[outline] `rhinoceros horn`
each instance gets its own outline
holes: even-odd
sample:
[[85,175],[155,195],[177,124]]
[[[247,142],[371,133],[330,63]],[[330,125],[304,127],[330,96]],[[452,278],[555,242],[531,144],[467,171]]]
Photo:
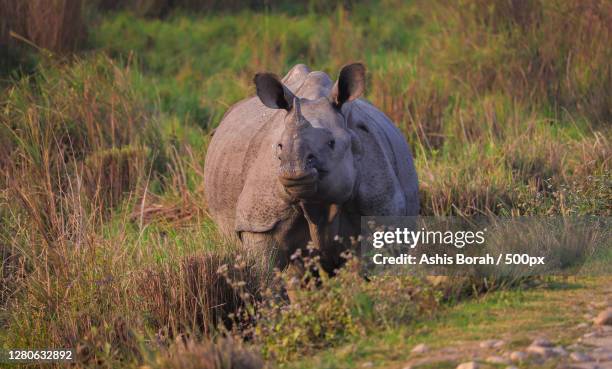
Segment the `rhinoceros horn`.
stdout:
[[295,97],[293,101],[293,107],[285,121],[287,128],[297,129],[295,130],[311,127],[311,124],[306,120],[302,114],[301,109],[301,104],[299,98]]

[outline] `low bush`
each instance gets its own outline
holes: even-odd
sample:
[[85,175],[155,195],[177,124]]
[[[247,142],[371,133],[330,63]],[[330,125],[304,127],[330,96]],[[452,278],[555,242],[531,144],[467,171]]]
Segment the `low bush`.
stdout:
[[284,280],[290,302],[274,296],[274,291],[267,291],[262,302],[257,305],[257,317],[253,335],[255,343],[261,345],[264,356],[278,362],[285,362],[299,355],[307,355],[319,349],[344,342],[349,339],[362,336],[385,327],[401,324],[409,324],[420,318],[436,313],[441,296],[430,284],[410,276],[374,276],[369,282],[362,276],[358,260],[351,257],[343,268],[332,279],[318,268],[317,258],[303,257],[308,270],[316,271],[316,275],[309,271],[301,276],[291,273],[279,277]]
[[240,312],[247,310],[247,304],[252,305],[261,286],[260,277],[254,274],[253,262],[242,261],[240,256],[217,251],[202,255],[193,256],[180,260],[178,268],[168,263],[146,270],[138,280],[135,292],[141,301],[147,325],[157,331],[159,340],[176,337],[182,334],[188,333],[200,338],[212,336],[221,327],[232,330],[238,321]]

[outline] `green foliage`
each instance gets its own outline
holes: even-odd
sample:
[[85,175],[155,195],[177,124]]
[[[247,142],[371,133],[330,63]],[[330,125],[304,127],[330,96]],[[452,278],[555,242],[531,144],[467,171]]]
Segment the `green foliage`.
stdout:
[[[437,311],[441,294],[429,284],[412,277],[404,276],[377,276],[368,281],[359,273],[359,265],[356,259],[349,259],[347,265],[333,278],[320,274],[316,276],[309,272],[299,277],[286,275],[284,285],[288,286],[289,304],[272,296],[265,299],[258,308],[257,323],[254,334],[256,342],[261,345],[265,356],[279,362],[286,362],[300,355],[306,355],[319,349],[344,342],[349,339],[373,333],[380,329],[413,322]],[[317,260],[305,258],[307,265],[311,268],[317,266]]]
[[[561,188],[574,194],[592,173],[609,179],[610,131],[605,125],[610,119],[610,50],[606,45],[610,35],[607,5],[597,2],[579,3],[561,0],[546,4],[536,1],[515,3],[497,2],[486,5],[475,0],[464,2],[399,2],[390,0],[339,7],[327,17],[314,12],[293,14],[245,11],[239,14],[187,15],[178,12],[165,21],[138,18],[126,12],[104,18],[93,36],[94,42],[118,59],[136,59],[145,76],[140,87],[153,99],[159,99],[162,110],[184,121],[209,129],[216,126],[229,106],[253,93],[252,76],[263,69],[281,74],[299,62],[335,75],[341,65],[352,60],[363,60],[369,68],[368,98],[382,110],[402,129],[413,149],[422,189],[423,214],[433,215],[493,213],[498,214],[540,214],[560,211],[566,198],[552,195]],[[586,205],[572,206],[579,213],[606,213],[608,209]],[[562,33],[551,30],[573,26],[577,31]]]
[[[415,43],[413,34],[404,30],[397,32],[386,22],[380,22],[380,13],[374,17],[369,8],[356,7],[354,12],[359,12],[360,23],[353,22],[347,12],[341,8],[325,18],[314,13],[292,17],[282,13],[265,13],[243,12],[238,15],[175,16],[166,21],[142,19],[128,13],[105,18],[93,36],[94,44],[106,50],[112,55],[126,60],[134,55],[159,95],[162,109],[177,114],[182,118],[204,127],[213,127],[217,125],[226,109],[236,101],[252,93],[251,78],[257,71],[266,70],[282,73],[297,63],[305,63],[314,68],[321,68],[335,74],[341,65],[352,59],[370,59],[383,54],[363,52],[362,47],[383,52],[391,48],[413,49]],[[381,8],[387,20],[393,19],[395,27],[407,20],[410,24],[418,23],[418,16],[410,9],[402,8],[396,11],[390,8]],[[367,34],[378,34],[374,39]]]

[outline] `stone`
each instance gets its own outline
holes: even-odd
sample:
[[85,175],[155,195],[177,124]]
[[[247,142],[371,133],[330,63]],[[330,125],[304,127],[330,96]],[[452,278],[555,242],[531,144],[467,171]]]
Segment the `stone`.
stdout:
[[581,352],[572,352],[570,355],[570,357],[573,361],[578,362],[589,362],[593,360],[593,358],[588,355]]
[[568,354],[568,352],[561,346],[557,346],[552,349],[555,354],[561,356],[567,356]]
[[595,302],[594,307],[600,309],[604,309],[611,306],[610,302],[606,301],[600,301],[596,303]]
[[526,360],[528,356],[525,352],[519,351],[515,351],[511,353],[510,354],[510,359],[515,362],[520,362]]
[[609,369],[609,367],[603,367],[597,364],[597,363],[590,362],[588,363],[584,363],[576,364],[570,367],[570,369]]
[[612,335],[597,335],[592,337],[583,339],[584,344],[590,346],[594,346],[600,348],[607,348],[612,349]]
[[607,352],[612,353],[612,345],[610,348],[606,347],[598,347],[593,349],[593,353],[600,353]]
[[539,339],[535,339],[532,343],[532,346],[551,347],[553,347],[553,345],[551,341],[545,338],[537,338]]
[[502,346],[506,343],[502,340],[494,339],[491,339],[480,342],[479,346],[484,349],[497,348],[503,347]]
[[520,369],[518,367],[511,365],[513,366],[508,366],[504,369]]
[[502,364],[506,365],[510,364],[510,360],[507,359],[501,356],[490,356],[485,359],[485,360],[487,363],[494,364]]
[[607,308],[598,314],[593,320],[594,324],[599,326],[612,325],[612,308]]
[[541,357],[543,356],[539,356],[535,355],[537,356],[530,357],[529,364],[537,367],[538,365],[542,365],[550,358]]
[[594,359],[601,362],[610,361],[612,361],[612,350],[611,348],[603,347],[599,347],[595,349],[591,352],[591,353]]
[[589,327],[590,325],[588,323],[584,323],[584,322],[579,324],[575,327],[578,329],[584,329]]
[[374,366],[373,362],[365,362],[360,366],[363,368],[370,368]]
[[457,366],[456,369],[478,369],[479,367],[478,363],[473,361],[469,361],[471,362],[465,362]]
[[425,353],[429,351],[429,347],[427,345],[423,344],[417,344],[411,351],[412,353],[417,354],[421,354]]
[[532,344],[531,346],[527,347],[526,351],[530,354],[539,356],[546,359],[551,357],[555,355],[553,348],[549,347],[541,346]]

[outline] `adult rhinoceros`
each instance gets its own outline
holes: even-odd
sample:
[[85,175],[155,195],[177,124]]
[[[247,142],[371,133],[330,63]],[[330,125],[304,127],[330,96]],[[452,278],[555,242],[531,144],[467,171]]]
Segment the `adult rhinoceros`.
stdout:
[[322,266],[329,272],[342,263],[341,254],[351,236],[358,236],[360,229],[360,217],[367,215],[417,215],[419,208],[417,177],[408,145],[399,131],[383,113],[360,97],[365,88],[365,67],[358,63],[343,67],[335,84],[324,72],[312,72],[304,65],[297,65],[281,80],[272,73],[258,73],[254,79],[258,95],[237,103],[228,111],[214,134],[207,153],[205,165],[205,190],[210,214],[224,234],[238,237],[246,250],[261,260],[282,268],[287,265],[293,252],[312,242],[319,251]]

